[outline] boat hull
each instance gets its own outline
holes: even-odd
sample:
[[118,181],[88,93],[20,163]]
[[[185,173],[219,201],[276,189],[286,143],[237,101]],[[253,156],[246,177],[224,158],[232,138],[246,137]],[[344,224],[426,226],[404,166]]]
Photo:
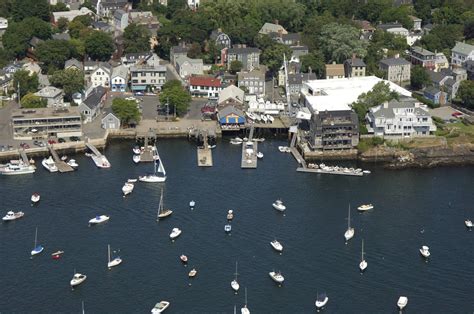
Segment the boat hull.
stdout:
[[157,216],[159,217],[157,218],[165,218],[171,215],[174,212],[171,210],[165,210]]

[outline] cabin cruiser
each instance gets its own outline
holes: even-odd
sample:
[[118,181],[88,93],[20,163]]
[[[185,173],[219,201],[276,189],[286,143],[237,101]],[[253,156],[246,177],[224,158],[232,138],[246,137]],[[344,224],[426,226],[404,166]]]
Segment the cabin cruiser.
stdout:
[[26,164],[21,160],[11,160],[11,161],[4,166],[5,167],[0,168],[0,173],[3,175],[15,175],[26,174],[30,174],[35,172],[36,168],[35,166],[30,164],[30,165]]
[[164,312],[169,306],[170,304],[170,302],[166,301],[159,301],[161,302],[157,303],[151,311],[152,314],[156,314]]
[[422,256],[426,258],[430,257],[429,247],[427,246],[421,246],[423,247],[419,249],[421,250],[419,250]]
[[111,165],[107,158],[103,155],[98,156],[93,154],[92,155],[91,157],[95,164],[98,168],[110,168],[111,166]]
[[465,223],[466,227],[468,228],[472,228],[473,226],[473,224],[471,220],[467,219],[466,218]]
[[270,243],[271,245],[276,251],[281,252],[283,251],[283,247],[280,242],[275,239],[276,240],[271,241]]
[[44,168],[48,170],[50,172],[57,172],[58,170],[58,169],[52,157],[50,155],[49,158],[45,158],[42,160],[42,164]]
[[125,196],[131,193],[132,193],[132,192],[134,188],[134,184],[132,183],[126,182],[122,188],[122,191],[124,195]]
[[401,310],[406,307],[406,306],[408,302],[408,298],[404,296],[400,296],[397,302],[397,305],[400,310]]
[[110,218],[109,216],[103,215],[97,215],[97,216],[89,220],[89,224],[92,225],[100,224],[105,222],[109,220]]
[[373,209],[375,207],[371,204],[365,204],[358,207],[359,212],[360,211],[365,211]]
[[232,228],[230,224],[226,224],[224,228],[224,229],[226,233],[230,233]]
[[323,308],[327,303],[328,302],[328,298],[326,294],[327,293],[322,293],[317,296],[317,299],[315,303],[315,306],[319,309]]
[[75,273],[73,277],[70,282],[71,287],[74,287],[79,285],[85,281],[87,277],[88,276],[79,273]]
[[79,166],[75,159],[69,159],[71,160],[67,161],[67,164],[75,170],[77,170]]
[[280,284],[284,282],[284,278],[282,274],[280,273],[282,272],[277,272],[271,271],[273,272],[269,272],[269,275],[275,282]]
[[233,138],[230,141],[231,144],[236,145],[240,145],[244,142],[243,141],[241,138],[237,137]]
[[227,220],[231,221],[233,218],[233,210],[228,210],[227,216]]
[[40,194],[36,193],[33,193],[31,197],[31,202],[34,204],[38,203],[40,200]]
[[178,228],[173,228],[172,231],[169,236],[172,240],[178,237],[183,232]]
[[258,159],[262,159],[264,156],[265,155],[261,152],[258,152],[256,156],[257,156]]
[[275,209],[282,212],[286,210],[286,206],[283,204],[282,200],[279,199],[275,201],[272,205]]
[[4,221],[10,221],[18,219],[23,217],[24,215],[24,213],[20,211],[15,213],[16,212],[10,211],[8,211],[6,215],[1,219]]

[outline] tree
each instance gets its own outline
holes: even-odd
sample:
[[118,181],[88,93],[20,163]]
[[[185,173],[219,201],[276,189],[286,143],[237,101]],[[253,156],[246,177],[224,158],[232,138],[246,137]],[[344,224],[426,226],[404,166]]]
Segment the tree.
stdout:
[[47,105],[47,101],[38,96],[37,96],[32,93],[27,94],[21,98],[21,107],[24,108],[45,108]]
[[138,123],[140,119],[140,113],[136,103],[134,100],[128,100],[121,98],[115,98],[112,102],[112,110],[114,114],[118,117],[123,125],[126,125],[133,121]]
[[80,36],[82,31],[88,27],[83,24],[83,23],[79,21],[73,20],[68,25],[69,33],[72,38],[79,38]]
[[10,55],[22,58],[26,55],[26,51],[28,47],[28,41],[34,36],[44,40],[51,38],[51,28],[49,24],[37,18],[32,18],[28,18],[22,21],[17,23],[15,22],[10,25],[9,26],[2,37],[2,41],[5,48]]
[[11,60],[11,56],[9,55],[8,51],[2,48],[0,48],[0,68],[2,68],[8,64],[9,60]]
[[61,2],[58,2],[58,3],[54,5],[50,5],[50,12],[55,12],[70,11],[70,9],[66,6],[67,5]]
[[65,96],[66,101],[72,101],[72,95],[77,92],[81,92],[84,88],[84,73],[78,69],[72,68],[68,68],[70,69],[56,71],[51,75],[49,79],[51,84],[56,87],[60,88],[64,90]]
[[276,73],[280,69],[283,64],[284,54],[288,60],[291,57],[292,53],[291,49],[287,46],[276,42],[273,45],[264,50],[261,56],[261,62],[266,65],[271,73]]
[[473,20],[467,21],[465,22],[464,27],[464,35],[467,40],[474,38],[474,18]]
[[111,55],[114,51],[114,46],[113,39],[107,34],[103,32],[99,31],[94,31],[88,35],[85,39],[85,52],[94,60],[104,61],[109,60]]
[[150,32],[145,26],[132,23],[125,28],[123,36],[124,40],[124,47],[125,53],[135,53],[149,51],[150,49]]
[[196,42],[195,42],[193,43],[192,43],[188,51],[187,56],[194,59],[196,58],[200,58],[202,54],[202,48],[200,44]]
[[367,44],[359,39],[359,30],[356,28],[349,25],[344,25],[336,23],[332,23],[327,25],[323,26],[318,41],[322,51],[325,54],[326,62],[335,61],[341,63],[348,58],[354,53],[360,57],[364,57],[367,51],[366,50]]
[[69,41],[61,40],[49,40],[43,42],[39,44],[36,51],[36,55],[39,61],[43,63],[43,67],[47,69],[49,73],[51,73],[56,70],[64,68],[65,61],[76,55],[75,48]]
[[160,103],[164,104],[167,103],[172,111],[176,110],[177,115],[182,116],[188,111],[189,105],[191,101],[191,97],[189,93],[185,90],[179,81],[175,80],[171,80],[166,83],[162,88],[162,92],[160,94],[159,99]]
[[311,71],[316,74],[317,78],[323,78],[325,75],[325,65],[324,58],[323,54],[319,51],[314,51],[306,55],[301,56],[300,58],[301,66],[301,70],[303,73],[307,73]]
[[470,80],[465,80],[460,83],[460,86],[457,93],[457,98],[458,98],[462,101],[462,105],[467,108],[470,109],[474,109],[474,81]]
[[69,21],[68,19],[64,17],[60,17],[57,22],[57,26],[59,31],[62,32],[66,31],[68,28]]
[[49,9],[49,5],[47,0],[13,0],[12,6],[12,10],[11,14],[15,22],[16,21],[21,21],[29,17],[36,17],[45,21],[48,21],[50,16]]
[[417,90],[421,89],[425,86],[430,82],[430,78],[428,74],[425,69],[421,66],[419,65],[415,65],[411,70],[410,82],[412,88]]
[[232,74],[236,74],[236,73],[241,71],[243,66],[242,62],[238,60],[233,60],[230,64],[230,71]]
[[39,82],[38,79],[38,75],[34,72],[31,76],[29,71],[25,70],[19,70],[14,73],[13,79],[14,78],[13,84],[15,89],[19,86],[20,90],[20,98],[27,94],[28,93],[33,93],[37,91],[38,91]]

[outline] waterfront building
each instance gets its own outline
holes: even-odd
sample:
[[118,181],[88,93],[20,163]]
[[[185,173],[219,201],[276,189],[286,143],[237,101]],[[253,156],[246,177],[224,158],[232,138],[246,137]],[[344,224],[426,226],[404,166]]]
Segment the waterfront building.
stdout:
[[218,99],[220,90],[222,90],[221,79],[207,76],[192,76],[189,80],[189,90],[192,96],[197,97],[204,97],[212,99]]
[[107,130],[116,129],[120,129],[121,123],[120,119],[114,114],[110,108],[108,108],[105,112],[106,115],[101,119],[101,126],[102,128]]
[[237,108],[242,109],[243,104],[244,100],[244,91],[234,85],[229,85],[229,86],[223,89],[219,92],[218,105],[220,107],[224,107],[228,105],[232,105]]
[[238,72],[238,87],[246,89],[248,94],[252,94],[254,95],[261,96],[265,95],[265,71],[254,70],[249,72]]
[[[289,93],[292,95],[299,95],[302,85],[304,81],[316,80],[317,78],[315,73],[294,73],[292,74],[288,74],[288,85]],[[283,86],[286,86],[285,79],[283,75]]]
[[13,138],[19,140],[47,139],[52,137],[61,138],[75,136],[79,137],[82,136],[82,120],[80,110],[76,107],[70,107],[66,108],[46,108],[24,109],[17,109],[12,112],[12,118]]
[[419,137],[431,135],[436,131],[436,127],[432,120],[427,107],[414,99],[410,98],[400,98],[400,100],[392,100],[375,107],[370,108],[366,116],[366,126],[369,133],[379,137],[392,138]]
[[243,111],[231,105],[228,105],[218,112],[218,120],[222,130],[238,130],[244,126],[246,121],[245,115]]
[[107,97],[107,91],[103,86],[99,86],[94,88],[89,89],[86,94],[86,97],[81,103],[78,107],[80,112],[84,118],[84,123],[92,122],[99,114],[104,104]]
[[463,66],[466,61],[470,60],[474,60],[474,45],[467,44],[464,42],[456,42],[456,45],[452,48],[451,53],[451,61],[452,65],[456,67],[460,67]]
[[149,91],[156,92],[160,90],[163,85],[165,84],[166,80],[167,69],[165,65],[159,65],[143,64],[143,65],[130,66],[131,85],[131,89],[133,92],[142,91],[140,92]]

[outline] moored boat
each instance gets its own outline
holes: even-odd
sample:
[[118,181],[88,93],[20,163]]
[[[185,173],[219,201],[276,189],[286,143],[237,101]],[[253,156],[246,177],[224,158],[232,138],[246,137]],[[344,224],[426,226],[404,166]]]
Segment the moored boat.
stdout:
[[283,251],[283,247],[280,242],[275,239],[276,240],[271,241],[270,243],[271,245],[276,251],[281,252]]
[[192,199],[189,203],[189,207],[192,209],[194,209],[195,205],[195,201],[193,200]]
[[194,267],[188,274],[188,275],[190,278],[194,278],[197,274],[197,271]]
[[37,244],[37,234],[38,229],[36,226],[35,236],[34,247],[32,251],[31,252],[31,256],[33,256],[41,253],[42,251],[43,253],[44,247],[42,246]]
[[58,258],[59,260],[62,255],[63,253],[64,255],[64,251],[59,251],[61,250],[57,251],[51,254],[52,258],[56,260],[57,260]]
[[226,224],[224,228],[224,229],[226,233],[230,233],[232,229],[231,225],[230,224]]
[[33,173],[36,171],[36,167],[34,165],[30,164],[26,164],[21,160],[11,160],[11,161],[4,166],[4,167],[0,168],[0,173],[3,175],[11,176],[12,175],[29,174]]
[[105,222],[109,220],[110,218],[109,216],[103,215],[97,215],[97,216],[89,220],[89,224],[92,225],[100,224]]
[[179,236],[182,232],[182,230],[178,228],[177,229],[176,227],[172,229],[172,231],[169,236],[171,240],[172,239],[173,240]]
[[430,254],[429,247],[424,245],[419,249],[421,255],[425,258],[426,258],[430,257],[431,253]]
[[111,167],[111,165],[107,158],[103,155],[98,156],[94,154],[93,153],[91,157],[95,164],[98,168],[102,168],[106,169]]
[[258,159],[262,159],[264,156],[265,155],[261,152],[258,152],[256,155]]
[[276,283],[281,284],[284,282],[284,278],[281,272],[277,272],[273,271],[268,273],[270,274],[269,275]]
[[351,227],[350,222],[350,205],[349,203],[348,216],[348,227],[344,235],[346,242],[353,238],[353,237],[355,233],[355,229]]
[[76,272],[70,282],[71,287],[74,287],[79,285],[84,282],[87,278],[87,276],[83,274],[77,273]]
[[323,294],[318,294],[317,297],[315,304],[315,306],[319,309],[323,308],[328,302],[328,298],[326,294],[327,293],[321,293]]
[[71,159],[67,161],[67,164],[75,170],[77,170],[79,166],[75,159]]
[[173,211],[169,209],[165,209],[164,207],[163,196],[163,189],[161,189],[161,194],[159,206],[158,210],[157,219],[158,220],[161,218],[165,218],[169,216],[173,213]]
[[108,269],[112,269],[110,268],[117,266],[122,263],[122,260],[120,256],[115,256],[112,260],[111,256],[110,245],[108,245],[108,265],[107,263]]
[[234,215],[233,214],[233,210],[228,210],[227,216],[227,220],[231,221],[232,220]]
[[134,188],[134,184],[132,183],[127,182],[123,185],[122,190],[124,196],[125,196],[131,193],[132,193],[132,192]]
[[134,163],[139,163],[141,159],[140,155],[133,155],[132,159]]
[[47,157],[49,158],[45,158],[42,160],[42,164],[44,168],[50,172],[57,172],[58,170],[56,164],[51,156]]
[[39,202],[41,197],[40,198],[40,194],[35,192],[35,194],[34,192],[31,197],[31,201],[34,205],[35,204]]
[[186,264],[188,260],[188,257],[186,255],[182,254],[180,257],[180,260],[184,263]]
[[469,228],[469,229],[473,227],[473,223],[470,219],[466,219],[465,222],[466,227]]
[[4,221],[10,221],[18,219],[23,217],[24,215],[25,214],[21,211],[18,212],[8,211],[6,215],[1,219]]
[[156,314],[164,312],[169,306],[170,304],[170,302],[166,301],[161,301],[158,303],[156,303],[154,307],[151,311],[152,314]]
[[397,302],[397,305],[400,310],[402,310],[406,307],[408,302],[408,298],[404,296],[400,296]]
[[283,203],[281,199],[277,199],[272,205],[275,209],[282,212],[286,210],[286,206]]
[[358,208],[359,211],[367,211],[372,209],[375,207],[371,204],[363,204],[365,205],[360,205]]

